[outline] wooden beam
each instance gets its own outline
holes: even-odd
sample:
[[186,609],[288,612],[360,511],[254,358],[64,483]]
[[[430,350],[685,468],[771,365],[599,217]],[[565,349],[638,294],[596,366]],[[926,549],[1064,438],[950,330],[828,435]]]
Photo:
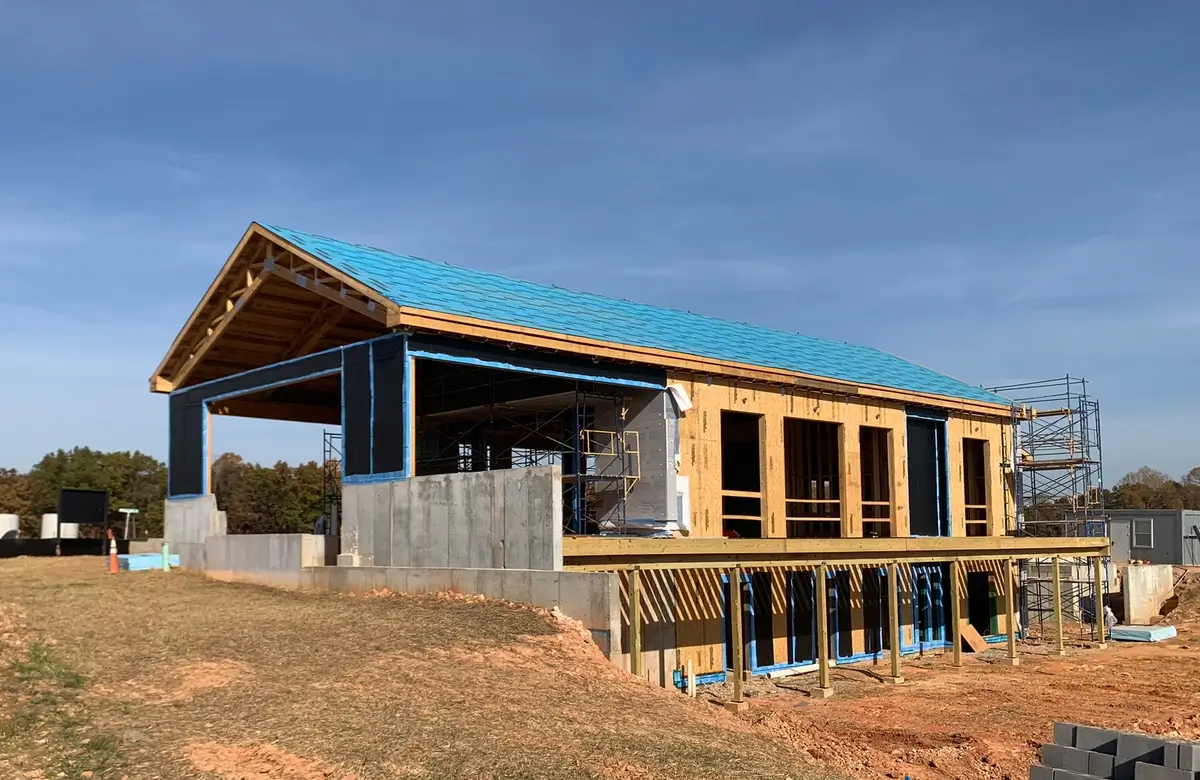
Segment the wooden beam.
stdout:
[[309,290],[326,299],[340,304],[380,323],[387,323],[387,310],[373,301],[364,302],[347,294],[348,288],[316,283],[311,279],[296,271],[275,264],[270,267],[269,273],[302,288]]
[[1103,649],[1106,645],[1106,625],[1104,621],[1104,612],[1103,593],[1104,587],[1103,558],[1098,554],[1093,561],[1095,595],[1094,604],[1094,609],[1096,624],[1096,633],[1098,640],[1098,646]]
[[827,591],[828,583],[827,576],[828,570],[826,565],[822,563],[816,568],[815,583],[817,622],[817,646],[819,681],[819,692],[818,697],[824,698],[832,693],[829,662],[830,646]]
[[217,402],[212,405],[212,413],[220,415],[312,423],[335,426],[341,424],[340,408],[248,400],[237,397]]
[[214,493],[213,470],[213,416],[209,407],[206,405],[203,410],[206,434],[206,441],[205,446],[207,490],[205,492],[209,494]]
[[246,304],[269,277],[265,272],[260,272],[250,285],[238,290],[224,302],[230,307],[228,314],[214,327],[209,329],[180,368],[172,377],[174,384],[179,387],[184,385],[189,374],[235,318],[237,312]]
[[899,613],[899,590],[898,566],[894,561],[888,565],[888,594],[890,645],[891,679],[895,682],[902,681],[900,670],[900,649],[901,643]]
[[636,564],[646,568],[718,568],[735,564],[761,567],[820,563],[871,564],[881,566],[892,560],[903,560],[907,562],[948,562],[955,559],[988,560],[1053,556],[1086,557],[1102,554],[1107,548],[1108,539],[1095,537],[927,537],[848,539],[726,539],[704,538],[654,539],[611,538],[591,536],[566,536],[563,540],[564,565],[572,569],[597,571],[626,569]]
[[640,570],[636,567],[628,573],[629,619],[631,640],[630,645],[630,667],[632,675],[642,677],[643,657],[641,617],[640,612]]
[[347,309],[332,302],[326,302],[314,312],[307,323],[295,336],[280,356],[280,361],[287,360],[304,355],[311,351],[321,339],[325,337],[341,320]]
[[733,684],[732,703],[737,704],[743,702],[743,681],[745,665],[745,649],[743,623],[742,581],[743,571],[740,566],[735,566],[729,573],[730,611],[729,618],[731,630],[731,645]]
[[1019,664],[1016,646],[1016,625],[1015,592],[1017,586],[1016,579],[1016,559],[1008,559],[1004,565],[1005,573],[1005,597],[1007,632],[1007,656],[1003,661],[1014,666]]
[[951,621],[951,635],[953,666],[962,667],[961,602],[963,590],[960,580],[963,576],[961,561],[955,560],[950,563],[950,595],[952,616]]
[[1063,631],[1062,597],[1061,582],[1061,558],[1056,556],[1052,559],[1053,573],[1053,588],[1054,610],[1056,629],[1056,646],[1050,653],[1057,656],[1065,655]]
[[176,353],[181,348],[205,309],[214,298],[234,266],[238,261],[252,239],[260,234],[253,223],[245,232],[231,253],[180,331],[176,336],[163,359],[155,371],[151,383],[151,392],[169,392],[175,388],[163,389],[167,386],[162,383],[156,383],[154,379],[167,378],[167,365],[176,357]]

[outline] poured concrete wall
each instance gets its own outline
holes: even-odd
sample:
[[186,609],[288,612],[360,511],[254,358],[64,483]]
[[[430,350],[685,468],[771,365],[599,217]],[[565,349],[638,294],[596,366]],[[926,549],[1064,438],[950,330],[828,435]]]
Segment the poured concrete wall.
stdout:
[[572,572],[539,570],[360,566],[356,567],[315,567],[304,570],[301,588],[332,592],[361,593],[384,589],[400,593],[457,592],[532,604],[548,609],[558,608],[562,613],[583,623],[606,656],[612,647],[620,646],[621,606],[617,575],[610,573]]
[[224,535],[227,531],[226,513],[217,509],[216,496],[209,494],[194,497],[166,499],[164,510],[164,539],[173,546],[177,544],[202,544],[211,536]]
[[247,534],[240,535],[210,536],[205,543],[204,568],[208,577],[223,581],[249,582],[279,587],[300,588],[303,568],[324,565],[325,536],[306,534]]
[[1173,595],[1173,568],[1168,565],[1129,565],[1124,570],[1124,580],[1123,584],[1125,616],[1124,623],[1130,625],[1150,625],[1159,614],[1162,603]]
[[556,466],[535,468],[422,476],[406,480],[361,485],[343,484],[340,565],[440,568],[519,569],[558,570],[562,569],[562,503],[561,470]]

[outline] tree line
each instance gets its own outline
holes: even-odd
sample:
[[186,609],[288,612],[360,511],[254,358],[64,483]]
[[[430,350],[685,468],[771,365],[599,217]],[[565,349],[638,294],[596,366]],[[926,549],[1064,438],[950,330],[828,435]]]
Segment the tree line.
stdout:
[[[137,525],[138,536],[161,536],[167,475],[165,463],[138,451],[105,452],[84,447],[48,453],[27,472],[0,467],[0,512],[20,515],[22,536],[35,537],[40,533],[40,515],[56,512],[60,488],[108,490],[112,524],[120,528],[119,507],[138,508]],[[282,533],[311,532],[323,509],[324,469],[315,460],[295,466],[281,461],[270,467],[247,462],[234,453],[226,453],[213,462],[213,488],[219,507],[227,512],[229,533]],[[1200,509],[1200,465],[1177,479],[1151,467],[1142,467],[1121,478],[1113,487],[1105,490],[1105,506],[1110,509]]]
[[[38,537],[41,515],[56,512],[60,488],[106,490],[109,496],[110,522],[120,529],[123,521],[118,508],[138,508],[137,531],[140,537],[162,536],[164,502],[167,492],[167,471],[165,463],[138,451],[105,452],[83,447],[49,453],[25,473],[9,468],[0,468],[0,514],[19,514],[22,537]],[[323,506],[323,469],[316,461],[293,466],[281,461],[270,467],[246,462],[236,454],[226,453],[213,462],[213,488],[219,507],[227,512],[229,533],[311,532]]]

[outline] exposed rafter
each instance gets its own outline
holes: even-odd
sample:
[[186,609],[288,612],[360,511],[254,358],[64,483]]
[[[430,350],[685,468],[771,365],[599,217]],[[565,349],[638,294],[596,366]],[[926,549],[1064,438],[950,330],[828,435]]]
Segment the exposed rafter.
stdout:
[[[321,297],[325,302],[317,313],[308,316],[300,331],[289,339],[280,359],[297,357],[313,350],[319,342],[341,326],[350,327],[352,331],[363,331],[364,322],[346,313],[350,310],[385,328],[394,307],[377,292],[298,250],[258,224],[252,224],[194,312],[151,379],[149,388],[154,392],[169,392],[185,386],[201,364],[208,366],[215,346],[257,291],[272,278],[284,281]],[[258,322],[248,330],[240,326],[228,336],[238,335],[240,344],[246,342],[247,335],[262,330],[264,310],[256,315]],[[278,288],[272,286],[267,297],[274,309],[280,308]],[[223,357],[227,350],[221,345],[217,350]],[[213,373],[211,368],[204,368],[203,376]]]
[[283,257],[267,263],[266,270],[278,277],[317,294],[330,301],[335,302],[381,323],[387,323],[387,310],[370,297],[355,289],[342,284],[339,279],[287,252]]
[[254,277],[248,268],[246,274],[246,285],[233,291],[225,298],[222,311],[208,325],[204,333],[194,346],[183,364],[174,376],[174,384],[178,386],[184,382],[189,374],[217,340],[233,320],[235,316],[269,277],[269,272],[261,271]]
[[321,339],[340,323],[346,312],[346,308],[326,300],[311,316],[303,329],[298,332],[280,356],[280,360],[287,360],[304,355],[311,351]]

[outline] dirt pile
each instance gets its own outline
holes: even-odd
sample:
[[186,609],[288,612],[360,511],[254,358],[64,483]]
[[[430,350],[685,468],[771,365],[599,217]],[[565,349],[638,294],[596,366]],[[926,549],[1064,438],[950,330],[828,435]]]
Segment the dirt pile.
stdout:
[[1161,612],[1169,621],[1177,625],[1195,622],[1200,622],[1200,568],[1190,567],[1174,567],[1174,576],[1176,581],[1173,597],[1164,602]]
[[799,749],[824,765],[836,768],[856,777],[899,778],[927,772],[929,776],[958,778],[962,780],[998,780],[1009,774],[994,763],[987,744],[977,737],[963,733],[916,732],[896,729],[878,729],[864,723],[860,740],[847,740],[845,735],[822,727],[808,714],[774,710],[753,717],[756,726]]

